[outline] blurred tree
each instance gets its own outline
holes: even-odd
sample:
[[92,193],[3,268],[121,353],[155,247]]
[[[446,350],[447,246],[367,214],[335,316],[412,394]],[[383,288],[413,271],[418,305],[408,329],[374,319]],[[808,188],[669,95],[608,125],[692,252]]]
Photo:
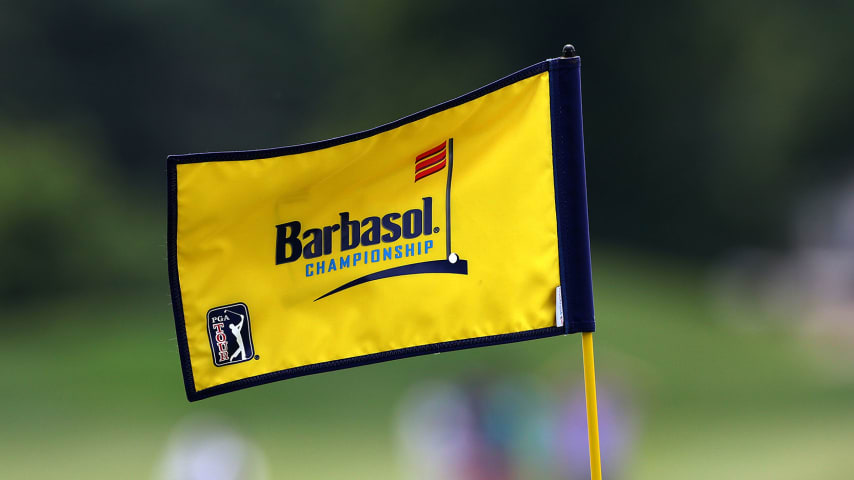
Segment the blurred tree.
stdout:
[[[368,0],[363,2],[125,3],[94,0],[82,3],[6,3],[0,12],[0,53],[6,64],[0,71],[0,123],[4,138],[16,138],[18,124],[35,133],[56,124],[87,125],[97,151],[71,140],[58,151],[28,154],[32,164],[51,166],[37,175],[4,142],[5,182],[29,184],[28,191],[39,192],[41,182],[65,182],[72,188],[96,192],[103,183],[127,205],[137,202],[156,219],[164,210],[163,160],[168,153],[269,147],[316,140],[373,127],[465,92],[546,57],[557,55],[563,43],[574,42],[584,60],[585,127],[593,240],[688,255],[707,256],[740,243],[780,244],[789,204],[806,185],[849,169],[854,150],[847,131],[854,122],[854,47],[851,34],[852,2],[744,2],[687,3],[670,0],[652,5],[635,3],[436,1],[427,3]],[[4,245],[30,246],[39,229],[72,232],[64,201],[52,205],[49,216],[34,217],[27,204],[7,196],[4,216],[22,223],[4,225]],[[116,176],[78,175],[75,163],[85,158],[92,172],[116,172]],[[127,225],[118,220],[105,242],[118,242]],[[76,255],[68,246],[53,255]],[[91,238],[91,230],[67,235]],[[161,220],[147,227],[164,230]]]
[[0,124],[0,144],[8,161],[0,163],[0,244],[4,248],[0,260],[0,301],[42,299],[69,290],[131,288],[163,278],[161,269],[153,270],[151,258],[164,257],[160,229],[154,228],[160,221],[149,208],[139,208],[127,202],[120,186],[111,185],[110,179],[116,175],[107,167],[96,163],[100,157],[98,145],[90,140],[95,135],[78,125],[41,123],[37,126]]

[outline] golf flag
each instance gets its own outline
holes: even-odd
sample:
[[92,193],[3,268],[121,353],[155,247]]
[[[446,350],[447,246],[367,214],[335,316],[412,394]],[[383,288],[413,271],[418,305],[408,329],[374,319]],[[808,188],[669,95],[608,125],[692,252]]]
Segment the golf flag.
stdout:
[[594,330],[581,111],[580,58],[563,57],[540,62],[460,97],[370,130],[320,142],[262,150],[176,155],[167,159],[168,207],[168,266],[179,351],[187,396],[191,401],[277,380],[413,356]]

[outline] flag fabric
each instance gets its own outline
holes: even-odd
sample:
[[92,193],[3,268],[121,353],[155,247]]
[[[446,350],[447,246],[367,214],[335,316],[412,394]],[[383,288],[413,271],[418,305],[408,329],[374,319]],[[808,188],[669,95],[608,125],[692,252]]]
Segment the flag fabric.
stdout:
[[566,57],[543,61],[455,99],[373,129],[320,142],[262,150],[175,155],[167,159],[168,207],[168,265],[179,350],[187,397],[193,400],[288,378],[412,356],[594,330],[581,109],[580,58]]

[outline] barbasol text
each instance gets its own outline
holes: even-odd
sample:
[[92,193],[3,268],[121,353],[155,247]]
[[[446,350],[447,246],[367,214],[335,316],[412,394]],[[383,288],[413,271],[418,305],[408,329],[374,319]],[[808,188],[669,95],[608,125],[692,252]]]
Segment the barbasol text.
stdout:
[[[302,225],[298,220],[277,225],[275,261],[277,265],[293,262],[301,258],[310,259],[332,254],[334,243],[338,243],[340,253],[360,246],[364,247],[393,242],[403,239],[413,239],[434,233],[432,211],[432,197],[422,197],[423,208],[407,210],[403,213],[392,212],[381,216],[369,216],[362,220],[351,219],[349,211],[339,213],[339,222],[319,228],[311,228],[302,232]],[[338,242],[334,242],[334,236],[338,236]],[[420,255],[421,251],[420,244],[417,248]],[[428,241],[431,248],[433,241]]]

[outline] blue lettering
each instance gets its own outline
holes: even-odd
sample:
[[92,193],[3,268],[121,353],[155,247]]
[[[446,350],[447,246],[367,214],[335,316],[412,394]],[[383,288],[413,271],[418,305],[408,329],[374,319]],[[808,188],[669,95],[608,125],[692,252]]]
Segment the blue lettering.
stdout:
[[309,263],[307,264],[306,265],[306,277],[309,277],[313,275],[314,274],[312,270],[313,264]]
[[316,270],[318,274],[322,274],[325,273],[325,262],[323,261],[321,261],[316,263]]
[[414,256],[415,254],[415,249],[413,244],[407,244],[405,248],[406,253],[405,257]]
[[427,240],[425,243],[425,253],[426,255],[433,246],[433,241],[431,240]]
[[383,260],[391,260],[392,258],[392,249],[391,247],[387,247],[383,249]]
[[379,262],[380,260],[380,251],[379,249],[375,249],[371,251],[371,261],[374,262]]
[[342,268],[346,268],[350,266],[350,257],[349,255],[345,257],[341,257],[339,260],[339,267]]
[[353,254],[353,261],[354,267],[361,258],[362,256],[361,252],[358,252]]
[[328,271],[331,272],[336,270],[336,266],[334,258],[330,260],[329,263]]
[[400,259],[398,258],[402,258],[403,254],[403,247],[399,245],[397,246],[395,246],[395,258]]

